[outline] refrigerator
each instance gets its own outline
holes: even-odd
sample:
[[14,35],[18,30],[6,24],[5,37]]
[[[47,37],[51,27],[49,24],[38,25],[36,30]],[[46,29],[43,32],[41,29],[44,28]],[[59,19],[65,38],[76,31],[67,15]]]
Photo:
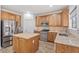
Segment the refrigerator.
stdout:
[[1,47],[1,19],[0,21],[0,49]]
[[5,47],[4,48],[12,45],[13,34],[15,33],[16,29],[15,30],[16,24],[17,23],[13,20],[2,20],[1,23],[1,47]]

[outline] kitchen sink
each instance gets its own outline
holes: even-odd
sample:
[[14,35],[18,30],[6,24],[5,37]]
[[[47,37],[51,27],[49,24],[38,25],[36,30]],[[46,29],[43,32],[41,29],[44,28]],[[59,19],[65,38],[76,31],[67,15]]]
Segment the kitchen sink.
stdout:
[[63,33],[59,33],[60,36],[68,36],[68,34]]
[[45,29],[43,30],[41,31],[50,31]]

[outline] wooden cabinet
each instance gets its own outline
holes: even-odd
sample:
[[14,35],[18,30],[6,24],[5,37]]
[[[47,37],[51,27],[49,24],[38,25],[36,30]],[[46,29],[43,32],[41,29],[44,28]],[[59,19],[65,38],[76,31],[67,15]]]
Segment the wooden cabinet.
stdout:
[[[28,40],[21,38],[19,38],[19,43],[20,43],[18,47],[19,47],[21,53],[28,52],[32,52],[33,45],[32,41],[34,40]],[[17,51],[16,50],[16,52],[17,52]]]
[[61,26],[59,27],[64,26],[62,27],[67,26],[68,28],[69,24],[69,11],[68,7],[65,8],[61,11],[63,12],[51,14],[50,15],[38,16],[36,18],[36,26],[41,26],[41,23],[45,21],[47,21],[50,27],[56,27]]
[[61,13],[59,13],[58,15],[57,13],[56,20],[56,26],[61,26],[61,19],[62,21],[61,17]]
[[56,52],[59,53],[79,53],[79,47],[70,46],[62,44],[60,44],[56,43]]
[[1,11],[1,16],[2,20],[15,20],[15,15],[7,12]]
[[37,38],[36,36],[32,42],[33,44],[32,43],[33,46],[32,51],[35,52],[39,49],[39,39],[40,39],[37,35]]
[[9,13],[9,20],[15,20],[15,17],[16,15]]
[[43,22],[47,22],[49,26],[61,26],[61,13],[57,13],[57,14],[48,15],[44,16],[37,16],[36,19],[36,26],[41,26],[42,21]]
[[4,20],[15,20],[16,21],[16,25],[19,26],[21,26],[21,16],[14,14],[8,12],[2,11],[1,12],[1,19]]
[[2,20],[8,20],[9,18],[9,13],[7,12],[1,11],[1,16]]
[[54,14],[49,16],[49,26],[61,26],[61,13],[57,14]]
[[21,16],[17,15],[16,16],[16,20],[17,26],[21,26]]
[[48,32],[48,42],[53,42],[53,44],[56,37],[57,33],[55,32]]
[[20,52],[20,47],[19,46],[20,42],[19,44],[19,38],[17,37],[13,37],[13,47],[14,53],[15,51]]
[[42,21],[40,16],[37,16],[36,19],[36,25],[37,27],[41,26],[41,23]]
[[69,24],[69,12],[68,8],[64,8],[66,9],[63,9],[62,16],[62,26],[67,26],[68,28]]
[[37,16],[36,19],[36,25],[37,27],[41,26],[41,17]]
[[49,23],[49,19],[47,14],[46,16],[37,16],[36,19],[36,25],[37,27],[41,26],[43,22],[45,22]]
[[36,52],[38,50],[39,46],[39,37],[41,36],[35,36],[35,37],[27,39],[18,37],[13,37],[13,48],[14,52],[21,53],[27,53]]

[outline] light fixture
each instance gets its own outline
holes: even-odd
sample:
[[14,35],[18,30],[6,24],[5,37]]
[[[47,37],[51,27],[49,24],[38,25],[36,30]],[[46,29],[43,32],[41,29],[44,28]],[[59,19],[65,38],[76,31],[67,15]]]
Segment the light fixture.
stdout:
[[24,18],[27,19],[33,19],[33,14],[29,11],[28,11],[24,14]]
[[49,7],[53,7],[53,5],[49,5]]

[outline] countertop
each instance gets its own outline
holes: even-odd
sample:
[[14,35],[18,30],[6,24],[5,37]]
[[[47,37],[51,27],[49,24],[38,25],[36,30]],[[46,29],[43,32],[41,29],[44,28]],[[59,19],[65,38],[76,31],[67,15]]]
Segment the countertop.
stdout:
[[13,36],[26,39],[29,39],[39,35],[41,34],[35,33],[20,33],[18,34],[14,34]]
[[72,34],[70,34],[67,36],[62,36],[58,34],[60,33],[58,33],[55,40],[55,43],[58,43],[67,45],[77,47],[79,47],[79,38]]

